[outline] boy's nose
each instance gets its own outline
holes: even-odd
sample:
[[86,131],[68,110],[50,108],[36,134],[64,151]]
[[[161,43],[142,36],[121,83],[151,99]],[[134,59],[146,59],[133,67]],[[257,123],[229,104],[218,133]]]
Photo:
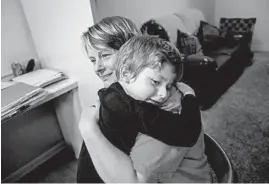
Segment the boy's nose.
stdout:
[[158,96],[162,98],[165,98],[167,95],[167,91],[166,87],[160,87],[158,92]]

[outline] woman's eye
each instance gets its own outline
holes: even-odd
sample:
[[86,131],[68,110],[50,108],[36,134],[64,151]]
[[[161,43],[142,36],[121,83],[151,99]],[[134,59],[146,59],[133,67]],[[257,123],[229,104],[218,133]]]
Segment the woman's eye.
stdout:
[[155,85],[159,85],[160,83],[160,82],[152,79],[153,84]]
[[92,57],[89,57],[89,60],[93,63],[97,62],[96,61],[96,58]]
[[107,58],[112,54],[102,54],[101,57],[102,58],[106,59]]
[[93,63],[97,62],[95,61],[97,60],[91,59],[89,60]]

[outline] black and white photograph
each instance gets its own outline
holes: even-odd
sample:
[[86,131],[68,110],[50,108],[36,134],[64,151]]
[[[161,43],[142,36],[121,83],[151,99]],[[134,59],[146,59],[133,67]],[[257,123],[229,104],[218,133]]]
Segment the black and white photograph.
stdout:
[[269,0],[25,0],[1,0],[1,183],[269,183],[269,34]]

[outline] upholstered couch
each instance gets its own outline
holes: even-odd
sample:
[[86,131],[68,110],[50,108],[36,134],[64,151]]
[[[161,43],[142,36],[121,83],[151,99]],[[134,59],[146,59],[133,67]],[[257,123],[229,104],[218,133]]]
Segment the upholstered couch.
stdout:
[[[224,37],[218,28],[207,23],[202,12],[196,9],[191,9],[181,13],[177,13],[159,17],[146,21],[141,27],[141,31],[143,34],[156,35],[176,45],[179,50],[182,54],[182,58],[184,63],[184,72],[183,81],[193,87],[199,100],[202,111],[203,110],[207,109],[213,105],[216,101],[241,74],[244,69],[250,62],[253,56],[253,54],[250,49],[250,45],[252,36],[250,33],[244,35],[240,34],[236,34],[227,31]],[[216,34],[220,34],[217,37]]]

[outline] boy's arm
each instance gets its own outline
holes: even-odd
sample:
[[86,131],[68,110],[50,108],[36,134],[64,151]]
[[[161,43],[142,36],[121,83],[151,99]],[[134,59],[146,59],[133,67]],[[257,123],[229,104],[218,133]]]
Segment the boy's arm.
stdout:
[[145,102],[141,102],[131,99],[123,99],[120,94],[108,88],[104,93],[100,92],[99,94],[101,103],[104,108],[108,111],[112,113],[119,119],[123,122],[130,122],[136,124],[140,132],[146,134],[159,140],[169,145],[175,146],[188,147],[193,146],[196,142],[199,136],[201,129],[201,125],[200,112],[196,98],[192,95],[188,94],[183,98],[182,103],[182,110],[180,114],[174,114],[168,111],[162,110],[158,107],[151,104]]
[[139,119],[139,122],[143,122],[139,128],[139,132],[146,134],[155,138],[169,145],[176,146],[187,147],[191,147],[197,142],[201,129],[201,119],[200,112],[198,104],[196,97],[190,94],[188,94],[183,97],[182,104],[182,109],[180,114],[174,114],[170,112],[165,111],[151,104],[145,103],[141,103],[134,104],[136,107]]

